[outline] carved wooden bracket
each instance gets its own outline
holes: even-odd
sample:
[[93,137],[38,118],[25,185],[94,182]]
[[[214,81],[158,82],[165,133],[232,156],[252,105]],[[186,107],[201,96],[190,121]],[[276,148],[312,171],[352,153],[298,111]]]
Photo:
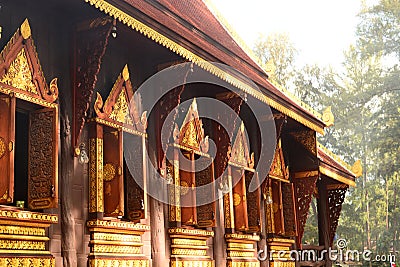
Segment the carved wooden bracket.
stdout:
[[330,245],[331,246],[332,246],[337,227],[342,207],[348,187],[346,184],[344,187],[330,190],[328,189],[327,195],[328,211],[329,233],[330,241],[329,239]]
[[73,90],[73,137],[72,144],[75,149],[86,120],[87,118],[87,112],[90,105],[97,80],[97,76],[100,70],[102,59],[105,53],[112,26],[112,22],[111,18],[107,17],[105,18],[101,18],[78,25],[75,35],[74,53]]
[[[226,120],[223,122],[221,122],[221,125],[226,125],[227,127],[226,131],[220,130],[215,131],[214,141],[216,139],[217,151],[215,161],[216,173],[216,177],[219,177],[224,171],[230,159],[232,146],[229,136],[233,136],[233,134],[236,128],[236,122],[235,118],[232,113],[226,112],[226,114],[220,114],[220,120]],[[218,99],[232,108],[233,111],[238,115],[240,111],[241,106],[243,102],[242,98],[238,96],[224,97],[220,98],[217,96]]]
[[296,203],[297,215],[298,231],[297,242],[297,246],[301,248],[301,242],[304,232],[304,228],[306,223],[311,202],[315,189],[318,176],[310,176],[312,177],[298,178],[294,179],[294,186]]

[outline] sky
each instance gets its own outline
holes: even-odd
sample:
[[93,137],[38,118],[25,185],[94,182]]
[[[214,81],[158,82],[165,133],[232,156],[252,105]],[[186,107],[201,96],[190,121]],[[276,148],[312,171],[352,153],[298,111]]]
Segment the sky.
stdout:
[[231,0],[211,0],[213,4],[248,45],[251,49],[260,33],[266,35],[277,32],[282,33],[287,33],[299,52],[296,63],[300,66],[306,64],[318,64],[322,66],[330,65],[335,68],[340,66],[343,59],[343,51],[348,48],[351,43],[354,43],[354,34],[358,19],[357,14],[361,7],[361,0],[301,0],[247,0],[243,1]]

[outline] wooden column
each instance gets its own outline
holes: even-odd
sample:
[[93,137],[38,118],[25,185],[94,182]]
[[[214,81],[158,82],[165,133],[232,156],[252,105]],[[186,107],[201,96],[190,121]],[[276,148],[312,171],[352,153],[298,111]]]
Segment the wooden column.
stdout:
[[226,245],[224,235],[225,234],[224,229],[224,197],[222,197],[223,192],[219,191],[218,193],[220,194],[218,200],[217,198],[216,221],[216,226],[218,226],[214,228],[215,237],[214,240],[214,252],[215,266],[226,266]]
[[[324,249],[329,249],[329,245],[330,241],[329,232],[328,209],[328,201],[327,197],[328,197],[326,185],[324,182],[320,181],[317,183],[318,191],[317,207],[318,213],[318,227],[319,241],[319,245],[324,246]],[[327,267],[331,267],[332,265],[332,261],[330,261],[328,255],[326,255],[326,262],[325,266]]]

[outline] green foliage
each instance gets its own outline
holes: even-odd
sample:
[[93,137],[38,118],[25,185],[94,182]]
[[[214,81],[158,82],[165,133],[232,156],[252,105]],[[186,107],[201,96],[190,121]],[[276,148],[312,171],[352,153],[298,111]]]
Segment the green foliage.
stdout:
[[[276,41],[277,36],[261,39],[257,44],[255,52],[266,62],[272,61],[277,69],[273,78],[290,90],[295,91],[298,97],[315,109],[321,111],[327,106],[331,106],[335,117],[335,125],[327,130],[325,136],[319,136],[319,141],[339,155],[347,162],[351,163],[360,158],[363,166],[363,175],[356,180],[357,186],[349,189],[344,203],[337,232],[338,237],[346,239],[350,249],[362,250],[368,248],[376,254],[380,253],[387,254],[395,250],[399,259],[400,242],[399,233],[400,223],[400,82],[400,0],[381,0],[371,7],[364,6],[360,13],[360,22],[356,30],[357,38],[356,44],[349,47],[344,53],[345,58],[341,72],[318,66],[306,66],[300,69],[294,67],[295,54],[289,51],[296,51],[285,35],[281,42]],[[311,206],[303,241],[309,243],[317,243],[317,225],[316,212]],[[375,264],[364,263],[365,266],[389,266],[388,263]]]

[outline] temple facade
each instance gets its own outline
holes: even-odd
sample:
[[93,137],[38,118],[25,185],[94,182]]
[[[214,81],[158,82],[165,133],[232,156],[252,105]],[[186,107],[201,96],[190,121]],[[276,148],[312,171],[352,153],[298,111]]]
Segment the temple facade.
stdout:
[[[128,267],[257,267],[332,266],[332,262],[324,257],[315,261],[293,257],[292,251],[314,250],[317,255],[332,246],[345,193],[361,173],[359,161],[350,167],[317,142],[317,136],[334,123],[329,107],[321,116],[270,83],[267,74],[207,1],[151,0],[89,0],[49,1],[7,0],[1,2],[0,20],[0,266],[48,267],[53,266]],[[318,244],[303,244],[302,239],[312,198],[317,198],[318,214]]]

